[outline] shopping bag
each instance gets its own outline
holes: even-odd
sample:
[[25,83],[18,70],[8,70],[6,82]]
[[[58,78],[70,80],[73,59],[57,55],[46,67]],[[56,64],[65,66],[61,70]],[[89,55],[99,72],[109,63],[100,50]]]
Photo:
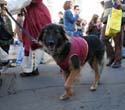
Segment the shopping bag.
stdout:
[[21,9],[25,8],[27,6],[31,3],[32,0],[6,0],[7,2],[7,8],[10,13],[14,15],[15,14],[16,14],[20,13]]
[[107,24],[105,34],[105,36],[109,36],[112,37],[116,36],[117,33],[120,32],[121,28],[122,14],[122,10],[115,9],[113,6],[112,10],[111,15],[108,16]]
[[6,60],[4,61],[8,60],[8,55],[0,46],[0,62]]

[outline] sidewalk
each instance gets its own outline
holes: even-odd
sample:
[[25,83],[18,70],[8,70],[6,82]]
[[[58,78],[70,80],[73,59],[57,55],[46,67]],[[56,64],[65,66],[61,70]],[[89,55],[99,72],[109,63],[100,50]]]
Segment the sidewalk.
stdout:
[[60,70],[58,66],[56,65],[54,61],[51,61],[51,62],[47,64],[43,64],[39,65],[39,69],[40,75],[35,77],[26,78],[22,78],[18,75],[21,71],[21,67],[9,68],[3,73],[2,74],[3,83],[0,89],[0,110],[53,110],[124,110],[125,106],[125,60],[123,60],[123,63],[121,68],[115,69],[107,67],[104,68],[101,79],[101,83],[97,91],[93,92],[89,91],[89,88],[92,82],[93,75],[91,70],[88,65],[89,64],[86,64],[81,73],[79,80],[80,81],[75,84],[75,96],[69,100],[65,101],[61,101],[60,102],[59,97],[63,92],[64,88],[63,87],[63,78],[61,74],[60,75]]

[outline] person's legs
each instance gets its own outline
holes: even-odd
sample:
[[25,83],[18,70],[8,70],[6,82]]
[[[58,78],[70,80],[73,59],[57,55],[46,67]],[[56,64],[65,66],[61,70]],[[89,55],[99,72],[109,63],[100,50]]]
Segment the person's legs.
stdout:
[[29,56],[24,56],[21,66],[22,66],[23,73],[19,74],[22,76],[20,77],[34,76],[38,75],[39,74],[38,71],[38,65],[39,65],[43,54],[41,53],[44,52],[40,49],[35,49],[37,50],[31,50]]
[[106,51],[107,57],[109,60],[109,62],[105,65],[110,66],[114,61],[114,50],[112,46],[112,42],[111,39],[112,41],[111,37],[109,37],[105,36],[105,33],[106,25],[105,23],[101,31],[101,38],[100,38],[104,43],[106,47]]
[[121,67],[122,59],[122,29],[121,32],[119,32],[116,36],[115,38],[114,36],[115,50],[115,56],[114,65],[113,63],[112,68],[117,68]]

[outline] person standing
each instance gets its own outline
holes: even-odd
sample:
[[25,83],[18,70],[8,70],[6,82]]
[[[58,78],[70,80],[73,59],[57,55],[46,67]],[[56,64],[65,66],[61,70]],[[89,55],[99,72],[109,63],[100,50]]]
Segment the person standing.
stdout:
[[59,25],[62,25],[62,27],[64,23],[63,20],[63,12],[61,11],[58,12],[59,20]]
[[[25,17],[23,26],[27,31],[29,33],[33,36],[33,38],[37,40],[38,36],[40,31],[46,24],[51,23],[51,16],[49,11],[47,7],[43,4],[42,0],[32,0],[31,4],[25,8]],[[38,70],[38,66],[40,63],[42,55],[42,45],[39,44],[34,42],[23,32],[22,35],[22,39],[24,47],[24,57],[21,65],[23,70],[22,74],[21,72],[20,75],[22,77],[35,76],[39,74]]]
[[[109,37],[105,36],[105,32],[107,23],[108,16],[111,12],[111,10],[115,3],[115,5],[116,5],[118,9],[122,9],[123,10],[122,17],[122,23],[121,28],[122,26],[125,22],[125,0],[103,0],[101,3],[104,8],[104,11],[102,17],[102,21],[104,25],[103,26],[101,34],[101,38],[104,42],[106,46],[107,57],[109,60],[109,62],[105,65],[110,66],[113,68],[117,68],[121,67],[122,59],[122,34],[123,28],[120,29],[122,30],[118,33],[117,34],[115,37],[111,37],[113,36]],[[112,41],[111,39],[115,40],[114,41],[114,49],[112,45],[112,44],[111,40]]]
[[93,14],[93,15],[88,25],[88,27],[86,33],[88,35],[96,35],[99,39],[100,37],[100,36],[102,25],[99,19],[100,19],[98,15],[97,14]]
[[[83,37],[83,34],[85,29],[84,29],[86,24],[87,24],[86,20],[85,20],[80,17],[75,21],[75,31],[74,36],[77,37]],[[74,5],[74,14],[78,14],[76,13],[80,12],[80,10],[79,5]]]
[[13,43],[13,35],[12,24],[10,18],[8,17],[4,8],[6,8],[4,6],[6,5],[6,1],[2,0],[0,2],[0,55],[1,57],[3,53],[5,55],[1,58],[0,59],[0,66],[3,66],[9,64],[9,60],[8,57],[10,45],[11,44]]
[[63,7],[65,11],[64,12],[64,28],[68,36],[72,37],[72,35],[73,37],[76,30],[75,27],[75,23],[76,21],[79,17],[79,10],[77,10],[77,12],[73,15],[72,9],[73,7],[72,1],[65,1],[64,6]]

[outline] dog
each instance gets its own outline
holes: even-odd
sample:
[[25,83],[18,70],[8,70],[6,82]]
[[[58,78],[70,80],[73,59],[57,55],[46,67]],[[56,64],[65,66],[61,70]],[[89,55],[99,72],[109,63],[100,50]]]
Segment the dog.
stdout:
[[87,62],[89,63],[91,68],[93,69],[95,74],[95,78],[90,88],[92,91],[96,90],[98,86],[100,78],[100,74],[102,70],[104,63],[104,54],[105,48],[103,42],[95,36],[87,36],[82,38],[80,37],[68,37],[62,26],[59,26],[61,25],[51,23],[51,24],[46,25],[41,31],[38,38],[38,41],[43,43],[44,46],[46,46],[49,52],[52,56],[56,62],[60,67],[63,72],[64,80],[64,94],[59,98],[62,100],[68,99],[72,97],[73,95],[73,86],[74,82],[80,74],[81,68]]

